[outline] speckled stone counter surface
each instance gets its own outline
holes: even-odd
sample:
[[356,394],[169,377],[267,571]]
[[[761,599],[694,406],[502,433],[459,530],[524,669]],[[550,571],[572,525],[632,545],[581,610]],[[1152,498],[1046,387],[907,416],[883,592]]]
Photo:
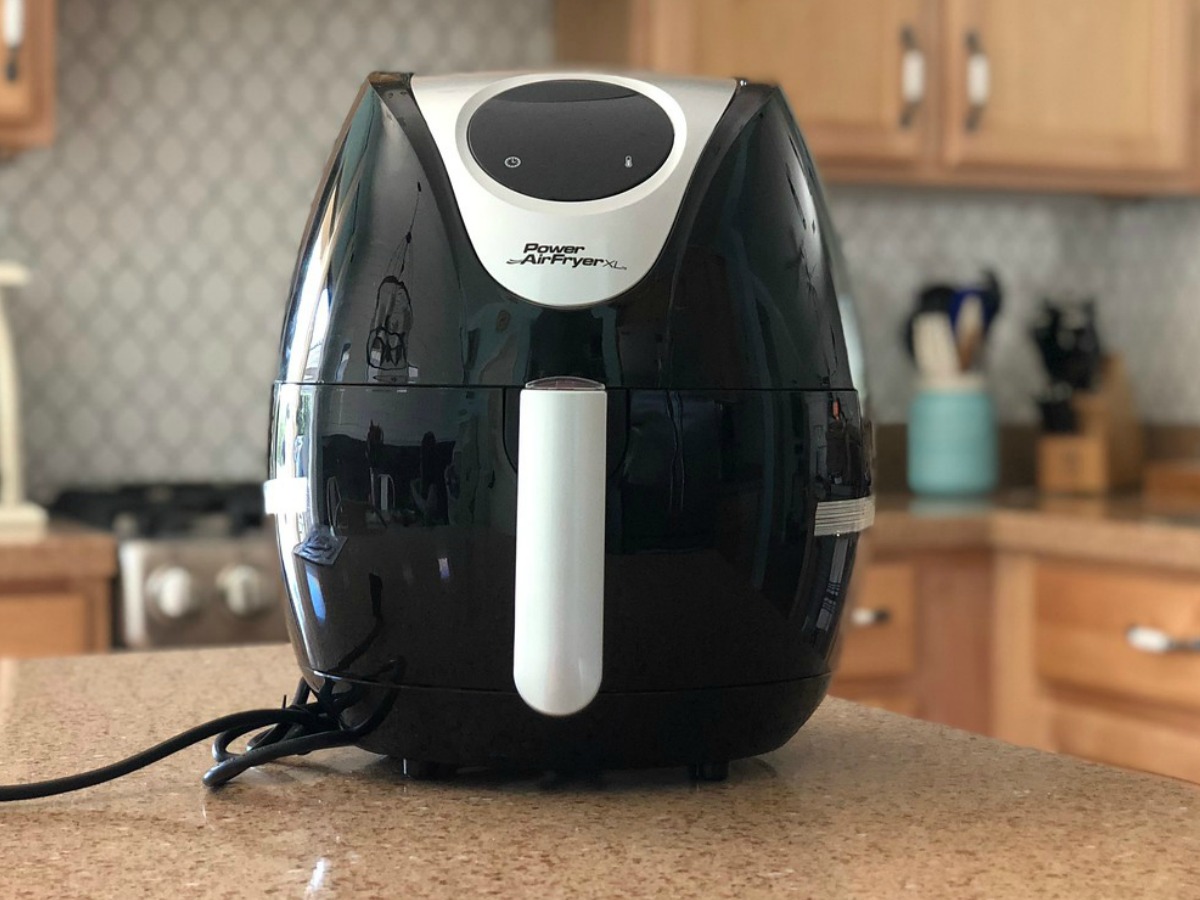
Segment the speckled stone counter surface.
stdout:
[[982,549],[1027,552],[1105,562],[1150,566],[1186,572],[1200,572],[1200,507],[1147,502],[1136,496],[1097,498],[1045,496],[1026,490],[978,500],[938,500],[891,494],[879,498],[875,525],[869,533],[873,548],[879,552],[901,552],[925,550]]
[[[831,700],[788,746],[770,755],[735,763],[725,784],[690,784],[680,770],[609,774],[595,780],[557,781],[547,776],[470,774],[441,783],[407,781],[392,762],[351,748],[252,771],[219,792],[208,792],[197,780],[210,762],[203,745],[134,775],[83,793],[0,807],[0,897],[352,897],[477,896],[578,897],[647,896],[748,897],[773,894],[818,898],[1200,898],[1200,787],[1081,763]],[[0,664],[0,782],[48,777],[111,760],[179,729],[230,710],[276,703],[294,679],[290,651],[271,647]]]

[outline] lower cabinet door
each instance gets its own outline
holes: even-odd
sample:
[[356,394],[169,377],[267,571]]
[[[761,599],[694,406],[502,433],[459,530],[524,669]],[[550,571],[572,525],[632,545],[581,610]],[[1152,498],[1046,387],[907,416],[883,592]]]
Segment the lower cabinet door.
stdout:
[[[1200,633],[1200,582],[1193,576],[1168,576],[1141,569],[1070,562],[1045,561],[1038,566],[1036,581],[1035,660],[1039,676],[1049,683],[1135,703],[1168,707],[1200,714],[1200,654],[1191,649]],[[1177,648],[1167,652],[1155,642],[1174,643]]]
[[92,609],[84,595],[70,592],[27,593],[0,596],[0,657],[32,657],[69,655],[87,652],[93,649],[96,627],[92,619]]
[[874,562],[856,576],[861,582],[855,586],[857,596],[842,625],[842,650],[836,668],[837,677],[846,679],[897,678],[910,675],[916,670],[916,568],[911,562]]
[[1173,777],[1200,783],[1200,729],[1172,724],[1082,705],[1056,703],[1050,715],[1050,735],[1054,750],[1094,761]]

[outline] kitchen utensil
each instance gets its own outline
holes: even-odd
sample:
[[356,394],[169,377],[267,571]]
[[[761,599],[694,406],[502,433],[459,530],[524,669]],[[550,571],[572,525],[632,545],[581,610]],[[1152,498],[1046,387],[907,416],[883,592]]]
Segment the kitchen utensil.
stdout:
[[902,330],[902,339],[911,358],[916,359],[913,335],[913,328],[916,318],[924,313],[938,312],[946,315],[957,334],[958,321],[965,301],[970,298],[982,305],[983,318],[981,335],[978,340],[979,348],[974,351],[973,356],[977,360],[989,332],[1002,307],[1002,292],[998,279],[992,270],[984,270],[982,284],[958,288],[947,284],[933,284],[922,289],[917,296],[916,307],[910,316],[905,319]]
[[917,312],[939,312],[949,315],[954,304],[957,291],[952,285],[930,285],[922,290],[918,296]]
[[1089,390],[1095,387],[1103,362],[1103,349],[1099,335],[1094,301],[1070,302],[1053,302],[1047,299],[1043,304],[1031,327],[1031,333],[1052,382],[1062,382],[1074,389]]
[[974,368],[983,343],[985,331],[985,316],[982,298],[977,293],[965,296],[961,304],[954,328],[959,371],[967,372]]
[[908,353],[916,362],[916,353],[914,343],[913,331],[915,320],[924,313],[942,313],[948,315],[954,299],[954,288],[946,285],[932,285],[925,288],[918,294],[915,309],[909,317],[904,321],[903,338]]
[[1078,418],[1071,402],[1073,392],[1069,386],[1059,381],[1036,399],[1038,404],[1042,419],[1042,432],[1058,434],[1073,433],[1078,430]]
[[940,312],[919,313],[914,322],[914,350],[919,369],[926,379],[949,379],[959,372],[958,355],[954,334],[947,315]]
[[[319,695],[332,695],[359,745],[405,759],[405,771],[429,775],[457,766],[609,767],[688,764],[699,777],[722,777],[727,761],[779,747],[802,725],[823,696],[859,533],[873,517],[864,432],[826,261],[823,198],[807,151],[777,87],[643,75],[551,74],[430,76],[373,74],[358,98],[320,186],[296,270],[274,402],[270,497],[289,597],[290,630],[304,677]],[[371,514],[371,476],[389,475],[399,488],[390,516]],[[327,485],[335,483],[341,516],[327,506]],[[340,540],[337,555],[307,551]],[[944,315],[937,340],[954,344]]]
[[907,422],[909,487],[917,494],[942,497],[974,496],[992,491],[998,481],[998,453],[994,406],[978,367],[987,333],[1002,305],[998,279],[988,270],[981,285],[959,288],[934,284],[920,293],[908,330],[920,377]]
[[995,272],[989,269],[984,271],[983,283],[978,293],[982,301],[984,309],[985,329],[990,329],[1003,307],[1003,292],[998,278]]
[[1062,381],[1054,389],[1060,397],[1066,395],[1075,421],[1071,433],[1054,432],[1042,434],[1038,440],[1038,487],[1044,491],[1060,493],[1097,494],[1133,487],[1140,483],[1144,456],[1143,433],[1123,359],[1115,353],[1103,357],[1100,374],[1095,378],[1095,388],[1077,389]]

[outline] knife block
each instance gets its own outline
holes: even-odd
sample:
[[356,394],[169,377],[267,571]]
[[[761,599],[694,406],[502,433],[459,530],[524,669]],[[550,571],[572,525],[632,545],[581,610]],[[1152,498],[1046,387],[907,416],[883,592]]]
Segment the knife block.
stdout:
[[1037,457],[1038,488],[1044,492],[1095,495],[1136,487],[1141,480],[1144,449],[1142,428],[1137,416],[1125,365],[1120,355],[1109,355],[1103,360],[1098,387],[1090,391],[1075,391],[1071,401],[1079,426],[1078,432],[1073,434],[1045,434],[1038,438]]

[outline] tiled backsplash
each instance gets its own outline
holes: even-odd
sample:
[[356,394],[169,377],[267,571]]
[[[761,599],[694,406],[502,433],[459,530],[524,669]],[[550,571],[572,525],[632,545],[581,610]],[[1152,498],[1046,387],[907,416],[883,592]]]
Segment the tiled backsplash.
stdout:
[[1139,409],[1146,419],[1157,424],[1200,424],[1200,200],[1176,199],[1122,204],[1115,214],[1109,265],[1110,280],[1105,290],[1101,316],[1111,346],[1126,353]]
[[1141,415],[1154,424],[1200,424],[1200,378],[1193,374],[1200,351],[1200,200],[1107,200],[1090,197],[999,194],[841,187],[830,190],[836,227],[843,237],[862,321],[875,418],[883,423],[903,421],[911,394],[913,369],[898,337],[919,286],[935,280],[971,280],[984,265],[996,269],[1005,287],[1005,309],[989,342],[989,376],[1002,420],[1031,423],[1037,416],[1031,397],[1044,385],[1041,364],[1027,335],[1027,326],[1043,296],[1096,296],[1101,328],[1109,349],[1125,354]]
[[1058,292],[1102,292],[1108,279],[1106,253],[1113,229],[1110,203],[1093,198],[954,193],[935,191],[842,188],[831,190],[835,224],[842,235],[860,315],[875,417],[884,423],[903,420],[911,394],[914,369],[900,339],[903,322],[913,309],[913,298],[923,284],[933,281],[972,281],[986,265],[996,270],[1005,291],[1005,305],[989,340],[988,359],[999,415],[1006,420],[1027,420],[1035,411],[1029,398],[1041,385],[1040,362],[1023,329],[1041,295]]
[[364,76],[374,69],[433,71],[509,68],[543,64],[552,57],[551,0],[147,0],[60,0],[58,139],[49,150],[32,152],[0,166],[0,257],[21,260],[35,271],[35,282],[9,302],[24,382],[30,492],[44,500],[66,484],[138,479],[261,478],[264,474],[267,414],[284,301],[301,230],[326,156]]
[[[551,59],[551,0],[207,0],[60,0],[59,136],[54,146],[0,165],[0,257],[21,260],[35,270],[35,282],[10,300],[24,382],[29,478],[34,495],[45,500],[66,484],[142,479],[262,478],[266,420],[283,301],[298,240],[325,155],[364,75],[373,69],[445,70],[539,65]],[[1089,198],[838,188],[831,192],[860,302],[877,418],[886,422],[904,418],[912,371],[896,336],[917,287],[932,279],[973,277],[983,265],[995,266],[1006,284],[1008,307],[991,344],[993,380],[1003,418],[1028,422],[1041,372],[1022,330],[1039,296],[1048,292],[1096,293],[1112,344],[1126,350],[1144,411],[1157,422],[1200,422],[1200,378],[1191,379],[1192,358],[1200,355],[1200,234],[1200,202],[1112,202]]]

